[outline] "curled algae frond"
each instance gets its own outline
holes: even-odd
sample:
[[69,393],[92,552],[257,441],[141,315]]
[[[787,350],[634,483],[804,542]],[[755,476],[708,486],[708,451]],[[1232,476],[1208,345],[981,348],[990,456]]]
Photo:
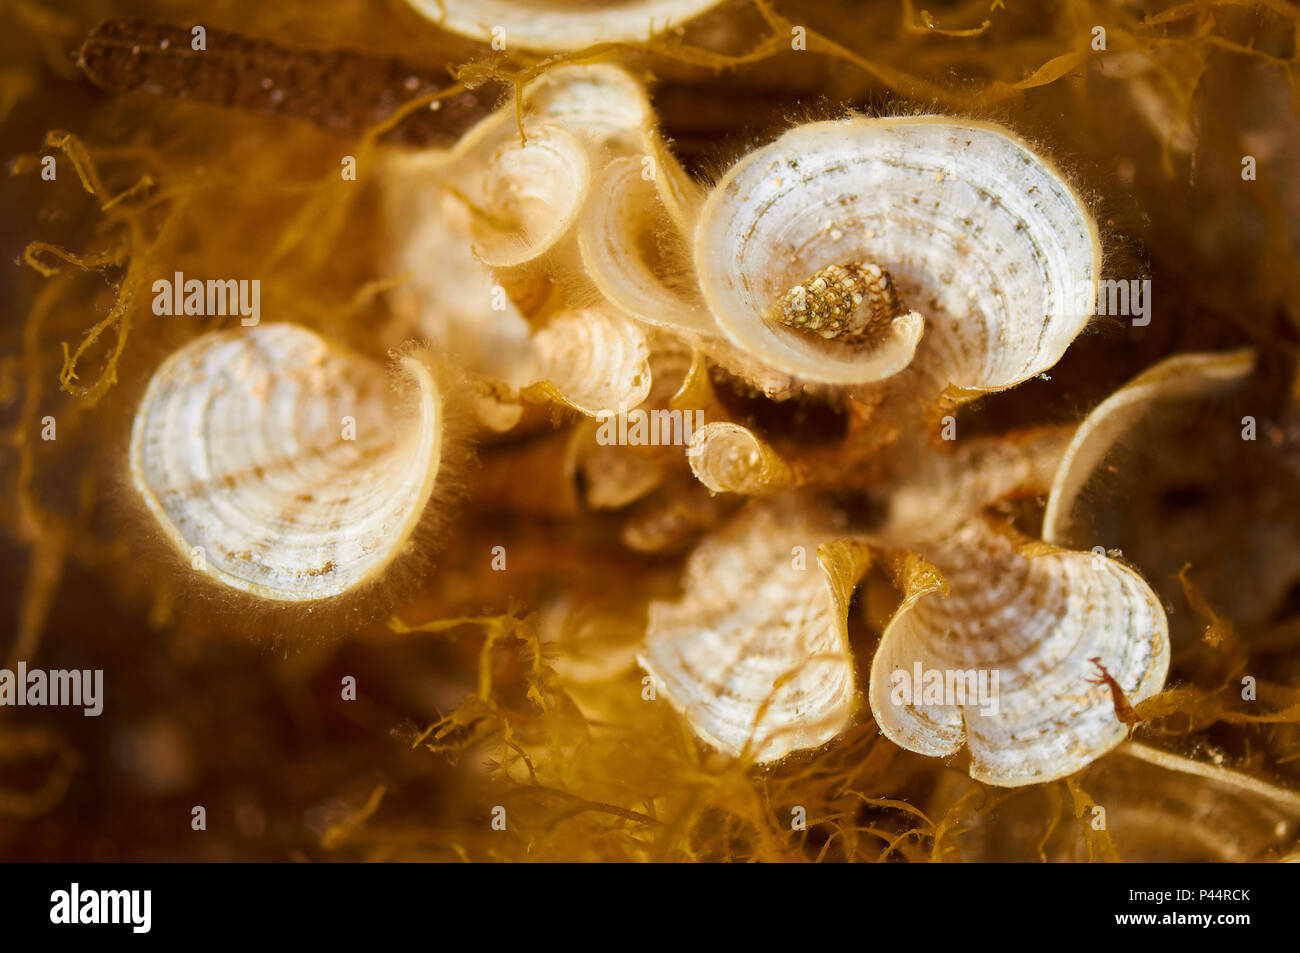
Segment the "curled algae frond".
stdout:
[[445,406],[432,370],[412,355],[398,359],[411,394],[405,406],[391,395],[382,365],[338,350],[312,331],[292,324],[271,324],[202,336],[167,359],[156,372],[134,417],[129,460],[133,485],[180,556],[210,579],[263,599],[303,603],[338,596],[377,577],[403,551],[431,497],[442,464]]
[[799,471],[751,430],[731,422],[710,422],[696,432],[691,449],[690,464],[697,479],[712,491],[751,495],[777,492],[801,482]]
[[687,565],[684,596],[680,602],[652,604],[642,663],[699,735],[725,752],[762,762],[776,760],[794,750],[821,745],[843,730],[852,712],[855,689],[846,631],[847,604],[855,583],[867,566],[867,548],[855,545],[834,545],[834,530],[821,515],[789,499],[753,505],[732,524],[697,548]]
[[491,156],[486,174],[480,179],[478,192],[467,199],[482,210],[477,226],[475,252],[488,266],[505,267],[520,265],[533,260],[550,250],[571,228],[588,194],[590,175],[586,152],[579,140],[561,128],[541,126],[532,129],[527,142],[507,141]]
[[385,191],[386,214],[392,225],[390,236],[394,269],[410,277],[388,295],[398,327],[396,337],[414,334],[438,343],[440,348],[457,357],[466,372],[482,375],[515,390],[530,382],[533,357],[530,339],[531,328],[517,303],[496,280],[491,269],[478,258],[466,238],[472,230],[472,214],[453,192],[430,186],[418,160],[394,159],[384,178],[393,186]]
[[604,42],[644,40],[653,35],[655,29],[680,24],[718,4],[721,0],[635,0],[608,5],[586,5],[548,0],[408,0],[417,11],[445,29],[486,42],[509,43],[536,50],[577,49]]
[[[1062,175],[1009,132],[994,125],[929,117],[858,119],[800,125],[735,164],[708,197],[696,233],[695,261],[705,299],[731,344],[772,368],[818,384],[860,384],[892,377],[914,362],[932,389],[995,390],[1015,385],[1054,365],[1089,319],[1100,261],[1100,244],[1092,217]],[[844,342],[839,331],[828,341],[797,333],[814,320],[832,330],[855,312],[872,316]],[[853,292],[862,294],[863,313],[853,302]],[[901,312],[899,297],[916,311]]]
[[943,538],[973,514],[1006,499],[1032,497],[1046,493],[1060,472],[1069,443],[1079,431],[1067,425],[992,437],[975,437],[962,442],[952,453],[937,453],[914,450],[888,466],[887,513],[877,534],[898,545]]
[[613,306],[645,323],[703,335],[717,334],[714,324],[696,287],[672,278],[671,269],[689,261],[685,242],[672,222],[664,200],[665,193],[646,172],[645,160],[630,155],[610,162],[598,180],[582,223],[579,239],[583,262],[593,283]]
[[650,349],[645,329],[620,315],[598,310],[559,313],[535,334],[534,343],[538,358],[536,374],[541,381],[525,389],[525,396],[537,395],[542,400],[552,399],[590,416],[606,413],[619,413],[638,406],[646,399],[651,387]]
[[[388,191],[388,214],[396,233],[395,260],[415,273],[419,296],[408,296],[407,310],[433,342],[470,359],[474,372],[529,401],[549,401],[590,415],[639,405],[651,387],[644,323],[683,327],[703,319],[702,306],[675,299],[647,272],[638,279],[634,273],[641,220],[629,213],[647,198],[664,222],[685,221],[696,190],[663,144],[643,85],[623,68],[600,64],[558,67],[539,78],[522,95],[519,110],[504,105],[449,150],[395,162],[399,178]],[[609,177],[629,169],[641,187],[630,206]],[[451,207],[451,215],[413,216],[409,196],[414,191],[422,209]],[[418,256],[431,252],[439,257],[425,266]],[[509,427],[518,417],[495,412]],[[473,260],[467,262],[464,245],[468,234]]]
[[1254,367],[1254,354],[1248,350],[1219,354],[1182,354],[1168,359],[1149,369],[1118,390],[1092,411],[1074,435],[1051,487],[1044,519],[1044,540],[1061,544],[1069,536],[1076,499],[1090,477],[1116,443],[1157,407],[1169,402],[1201,396],[1240,382]]
[[[1141,701],[1161,688],[1170,662],[1164,607],[1136,573],[1112,560],[1085,553],[1054,552],[1023,556],[1011,538],[975,522],[923,552],[943,574],[949,591],[941,598],[928,593],[907,603],[889,623],[872,663],[869,702],[884,734],[907,749],[941,758],[969,746],[972,777],[990,784],[1012,787],[1071,775],[1125,739],[1129,728],[1116,717],[1112,696],[1102,687],[1089,687],[1090,658],[1104,657],[1108,671],[1130,698]],[[995,681],[989,694],[967,684],[955,699],[943,690],[944,672],[986,672]],[[937,687],[928,673],[940,673]]]

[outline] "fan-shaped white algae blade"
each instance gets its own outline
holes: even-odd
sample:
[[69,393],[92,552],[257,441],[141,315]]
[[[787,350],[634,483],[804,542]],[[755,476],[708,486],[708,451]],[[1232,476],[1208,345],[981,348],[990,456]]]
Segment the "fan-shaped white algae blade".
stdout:
[[508,140],[492,156],[471,198],[493,221],[477,224],[475,252],[484,263],[496,267],[511,267],[529,262],[553,248],[573,227],[589,192],[590,168],[586,149],[578,138],[556,125],[532,127],[528,141]]
[[[643,85],[625,70],[612,64],[561,65],[544,73],[524,90],[525,114],[586,137],[595,144],[610,147],[616,151],[643,151],[657,121]],[[518,123],[515,107],[511,101],[502,108],[498,119],[510,127]]]
[[798,482],[798,477],[791,466],[769,445],[748,428],[728,421],[714,421],[695,432],[688,461],[697,479],[712,491],[718,493],[762,494],[775,492]]
[[867,566],[868,548],[850,542],[826,542],[834,537],[801,503],[783,498],[752,507],[734,522],[699,545],[688,561],[681,601],[652,603],[642,664],[700,737],[729,755],[746,755],[758,762],[774,761],[798,749],[817,747],[835,737],[846,725],[854,709],[854,674],[846,630],[847,608],[855,583]]
[[1073,525],[1073,513],[1078,496],[1107,453],[1152,410],[1163,402],[1204,396],[1241,381],[1254,367],[1253,351],[1247,350],[1219,353],[1194,353],[1175,355],[1149,368],[1099,404],[1080,425],[1069,445],[1053,480],[1044,517],[1043,540],[1060,545],[1066,544]]
[[893,546],[907,546],[927,540],[938,540],[994,503],[1010,497],[1043,494],[1049,489],[1073,433],[1069,427],[1047,427],[1009,437],[974,437],[961,442],[953,452],[938,453],[923,445],[900,460],[888,488],[888,520],[872,535]]
[[671,241],[674,225],[663,203],[664,191],[642,173],[646,167],[640,157],[625,157],[611,162],[600,174],[579,228],[579,244],[588,276],[609,301],[624,312],[646,323],[701,334],[717,333],[712,319],[695,289],[670,287],[663,274],[657,273],[642,251],[643,235],[656,242]]
[[409,0],[414,9],[438,25],[455,33],[483,41],[537,50],[575,49],[603,42],[635,42],[647,40],[655,31],[679,25],[716,5],[720,0],[631,0],[614,4],[573,3],[554,0]]
[[302,603],[335,596],[376,577],[403,550],[432,493],[442,457],[443,403],[430,369],[411,356],[400,361],[408,393],[399,400],[382,365],[336,348],[308,329],[287,323],[205,334],[170,356],[155,373],[134,418],[129,465],[134,486],[182,558],[213,580],[264,599]]
[[1169,646],[1165,613],[1155,594],[1135,572],[1104,556],[1051,549],[1029,557],[1014,540],[975,521],[925,553],[947,581],[949,592],[927,591],[905,601],[886,629],[872,664],[869,692],[871,709],[883,733],[901,747],[929,756],[948,756],[966,745],[971,750],[971,777],[994,785],[1015,786],[1052,780],[1072,774],[1122,741],[1128,729],[1117,717],[1114,697],[1091,659],[1097,658],[1133,705],[1161,690],[1169,666]]
[[[720,326],[737,346],[772,366],[810,381],[845,384],[883,379],[916,359],[918,369],[942,387],[991,390],[1020,383],[1054,364],[1090,318],[1101,251],[1095,225],[1078,197],[1058,172],[1007,131],[987,124],[914,117],[810,123],[796,128],[738,162],[709,195],[697,226],[695,255],[702,291]],[[760,319],[790,291],[829,267],[866,264],[888,271],[906,309],[871,348],[821,341]]]
[[649,343],[644,329],[628,318],[598,308],[559,313],[534,335],[539,381],[525,389],[526,393],[561,402],[589,416],[624,412],[641,404],[650,392],[652,380]]
[[515,304],[497,285],[491,270],[474,256],[471,245],[472,216],[464,204],[427,175],[421,165],[422,157],[394,157],[384,173],[398,184],[386,194],[389,230],[397,236],[393,253],[393,268],[410,275],[410,280],[391,291],[398,308],[415,319],[404,331],[416,332],[456,359],[468,372],[499,379],[515,389],[529,383],[532,367],[531,328]]

